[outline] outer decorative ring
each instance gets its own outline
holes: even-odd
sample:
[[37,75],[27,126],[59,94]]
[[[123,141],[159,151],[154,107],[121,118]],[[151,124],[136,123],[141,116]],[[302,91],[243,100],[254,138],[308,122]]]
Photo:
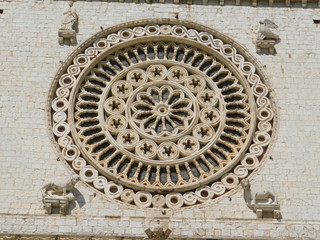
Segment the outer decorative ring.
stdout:
[[[240,179],[248,177],[254,173],[266,159],[270,151],[277,126],[275,111],[271,97],[265,82],[265,76],[256,60],[248,54],[244,48],[228,37],[212,29],[189,22],[183,22],[176,20],[159,19],[136,21],[119,25],[105,30],[95,35],[80,46],[71,54],[58,71],[52,84],[49,95],[48,108],[49,131],[55,148],[61,159],[66,161],[72,170],[79,174],[82,180],[92,186],[98,191],[104,193],[107,197],[142,207],[168,207],[178,208],[210,201],[236,188]],[[237,78],[244,79],[247,85],[245,91],[250,92],[256,105],[250,109],[251,118],[250,129],[254,129],[252,133],[252,138],[246,140],[247,146],[242,154],[231,164],[222,165],[222,169],[215,179],[211,181],[211,187],[207,186],[210,182],[206,180],[199,182],[199,187],[178,188],[172,193],[166,193],[171,189],[169,185],[165,191],[158,190],[165,196],[166,200],[162,200],[161,204],[153,200],[155,196],[159,199],[159,195],[152,195],[151,187],[145,192],[140,188],[135,189],[135,183],[126,185],[129,189],[124,189],[123,185],[114,178],[109,178],[101,175],[101,169],[92,166],[92,162],[85,157],[82,150],[74,140],[70,123],[75,122],[72,118],[72,91],[76,92],[80,89],[79,79],[88,73],[87,66],[102,59],[108,50],[120,48],[122,44],[138,42],[140,38],[159,39],[170,39],[169,36],[174,36],[180,44],[193,42],[195,46],[202,46],[218,56],[223,63],[228,65]],[[257,125],[253,122],[257,118]],[[202,178],[206,178],[205,172]]]

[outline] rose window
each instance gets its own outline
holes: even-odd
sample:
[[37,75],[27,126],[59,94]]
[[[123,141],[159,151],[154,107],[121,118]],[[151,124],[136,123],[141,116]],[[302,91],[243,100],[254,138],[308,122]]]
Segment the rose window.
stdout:
[[229,39],[213,30],[191,24],[184,25],[178,21],[158,20],[156,24],[151,21],[144,24],[132,23],[125,28],[121,26],[99,33],[72,54],[58,73],[52,87],[50,98],[50,110],[53,139],[60,157],[68,163],[74,172],[80,175],[81,179],[106,197],[144,208],[179,208],[212,201],[236,188],[240,180],[249,177],[267,156],[274,130],[274,117],[269,94],[259,67],[254,65],[251,57],[247,54],[240,55],[234,45],[241,48]]

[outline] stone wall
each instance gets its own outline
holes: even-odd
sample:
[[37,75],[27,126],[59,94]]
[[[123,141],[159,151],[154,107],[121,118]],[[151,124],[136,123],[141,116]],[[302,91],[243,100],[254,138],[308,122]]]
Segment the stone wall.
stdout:
[[[320,210],[319,163],[318,159],[320,130],[317,126],[320,118],[319,101],[320,92],[319,73],[320,51],[319,44],[320,34],[319,25],[312,20],[320,18],[320,9],[254,7],[244,6],[212,6],[176,4],[143,4],[94,1],[90,2],[80,1],[75,3],[79,18],[79,29],[77,40],[79,44],[101,30],[128,21],[149,18],[176,18],[195,22],[215,29],[230,36],[248,49],[265,67],[278,110],[279,127],[271,156],[253,178],[252,185],[254,189],[270,189],[277,194],[283,219],[257,219],[256,214],[245,205],[241,186],[234,193],[216,202],[173,211],[145,210],[119,202],[108,200],[92,191],[82,181],[77,184],[77,202],[71,206],[71,214],[66,216],[56,214],[48,215],[44,213],[40,190],[44,184],[57,178],[70,176],[71,172],[65,164],[57,159],[48,135],[47,106],[47,97],[51,82],[60,64],[77,46],[58,45],[58,34],[66,1],[27,1],[0,1],[0,9],[4,9],[0,16],[0,138],[0,179],[0,234],[73,235],[143,238],[145,229],[160,226],[172,229],[171,238],[207,239],[320,239]],[[282,40],[276,45],[277,55],[256,55],[253,40],[255,39],[259,20],[270,19],[280,27],[276,30]]]

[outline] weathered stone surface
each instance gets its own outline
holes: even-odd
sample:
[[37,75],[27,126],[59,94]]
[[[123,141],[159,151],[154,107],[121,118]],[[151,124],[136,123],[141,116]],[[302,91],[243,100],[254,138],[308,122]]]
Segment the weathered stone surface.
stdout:
[[76,30],[78,22],[78,16],[75,9],[73,1],[68,1],[68,7],[63,14],[64,15],[62,23],[60,28],[58,32],[58,40],[59,44],[64,44],[65,40],[69,40],[71,45],[76,43]]
[[[243,199],[243,192],[240,186],[236,190],[219,201],[172,211],[167,209],[163,216],[169,219],[161,220],[162,211],[138,208],[123,202],[107,200],[97,191],[91,191],[83,181],[79,182],[75,192],[76,202],[70,206],[71,214],[66,216],[44,214],[39,189],[59,176],[71,177],[72,173],[57,156],[49,140],[47,132],[46,109],[48,90],[59,65],[77,47],[57,44],[57,32],[60,27],[62,12],[66,5],[65,1],[24,1],[18,3],[13,1],[1,1],[0,8],[4,10],[0,15],[0,50],[1,54],[0,67],[0,165],[0,233],[8,235],[2,239],[13,239],[26,235],[44,236],[71,235],[90,236],[97,235],[97,239],[107,236],[111,239],[146,238],[144,230],[148,228],[154,229],[158,225],[164,224],[163,229],[172,229],[170,238],[177,239],[227,239],[320,239],[319,195],[320,187],[318,183],[319,167],[319,98],[320,94],[319,69],[320,56],[318,27],[312,20],[320,15],[319,9],[251,7],[217,6],[208,5],[166,4],[145,4],[87,1],[79,1],[75,3],[79,17],[79,31],[77,38],[79,45],[101,29],[128,21],[146,18],[170,18],[177,17],[181,20],[188,20],[214,28],[238,41],[265,66],[263,68],[269,78],[271,95],[276,96],[278,129],[271,156],[250,180],[253,188],[271,189],[277,197],[281,209],[282,219],[258,219],[255,213],[250,210]],[[252,42],[256,38],[258,21],[265,18],[272,19],[278,26],[277,33],[282,39],[277,45],[277,55],[258,55]],[[224,189],[222,185],[215,185],[216,193]],[[99,188],[104,179],[91,184]],[[186,198],[192,203],[193,196]],[[238,174],[245,170],[239,168]],[[15,238],[11,238],[10,234],[15,234]],[[161,199],[156,203],[163,204]]]
[[275,29],[279,27],[273,22],[268,19],[263,20],[265,21],[259,21],[260,24],[258,32],[257,38],[255,41],[256,48],[256,52],[259,54],[260,53],[264,50],[266,50],[266,53],[273,54],[277,53],[276,52],[275,47],[276,42],[280,39],[278,35],[274,33],[271,29]]
[[[97,35],[86,49],[79,47],[71,64],[64,62],[66,71],[57,73],[50,92],[55,94],[49,96],[50,127],[56,139],[53,143],[61,150],[61,159],[65,160],[84,182],[93,183],[94,187],[110,199],[123,199],[127,203],[128,190],[133,190],[133,204],[142,208],[160,207],[151,200],[160,193],[165,199],[163,208],[179,208],[208,202],[235,189],[241,179],[249,177],[265,160],[276,130],[275,111],[261,68],[255,64],[255,59],[247,53],[242,54],[236,53],[246,50],[222,34],[199,25],[176,20],[160,19],[127,23],[125,28],[121,25],[103,31]],[[121,47],[116,52],[108,53],[121,40]],[[149,37],[162,39],[151,41]],[[225,59],[231,59],[232,66]],[[194,43],[194,35],[199,36]],[[82,153],[81,149],[86,149],[86,153]],[[222,189],[217,189],[217,185],[221,185]],[[74,118],[75,124],[69,121]]]
[[281,218],[280,205],[279,205],[275,195],[271,192],[267,190],[262,191],[258,192],[252,192],[251,189],[251,185],[248,179],[241,180],[241,184],[244,190],[244,195],[245,203],[246,201],[248,207],[254,210],[257,215],[258,218],[264,218],[262,217],[269,218],[267,217],[272,218],[279,219]]
[[76,183],[80,180],[80,176],[75,175],[66,181],[58,182],[47,183],[41,190],[42,192],[42,201],[44,205],[45,212],[48,214],[52,213],[53,208],[58,208],[60,214],[66,215],[68,210],[69,206],[70,203],[75,200],[75,196],[72,192]]

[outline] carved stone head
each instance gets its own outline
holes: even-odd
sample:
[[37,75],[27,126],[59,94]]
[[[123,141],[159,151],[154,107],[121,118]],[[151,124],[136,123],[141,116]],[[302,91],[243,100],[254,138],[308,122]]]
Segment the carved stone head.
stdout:
[[243,188],[245,190],[250,188],[250,183],[248,179],[245,179],[241,180],[241,185]]
[[75,185],[80,179],[81,178],[77,175],[73,175],[71,179],[73,184]]
[[278,28],[278,27],[275,23],[268,19],[265,19],[263,22],[267,27],[272,28]]

